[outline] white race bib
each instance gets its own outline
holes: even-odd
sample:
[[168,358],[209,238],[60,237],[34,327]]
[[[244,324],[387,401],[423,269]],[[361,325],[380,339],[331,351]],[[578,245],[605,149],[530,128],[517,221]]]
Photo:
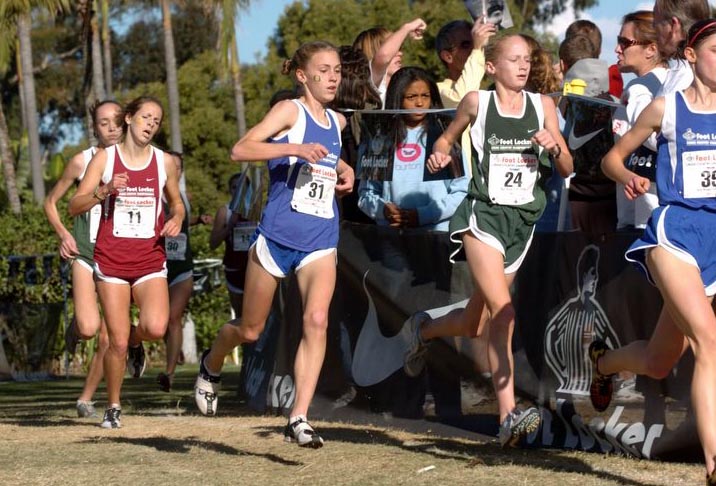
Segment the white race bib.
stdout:
[[333,168],[319,165],[309,164],[305,164],[300,168],[296,182],[291,203],[292,208],[299,212],[327,219],[334,218],[333,206],[334,192],[337,179],[337,173]]
[[684,152],[682,158],[684,193],[683,194],[685,198],[709,198],[716,197],[716,151],[708,150]]
[[257,227],[256,223],[246,222],[242,222],[237,224],[233,229],[233,251],[245,252],[249,250],[251,239],[255,232]]
[[186,259],[187,241],[187,234],[183,233],[179,233],[176,237],[165,237],[165,248],[167,260],[182,261]]
[[89,212],[89,241],[94,244],[96,241],[98,229],[102,213],[102,208],[105,203],[103,202],[92,207]]
[[113,235],[120,238],[130,238],[147,239],[155,237],[155,229],[156,201],[154,197],[142,196],[118,196],[115,201],[113,221]]
[[494,203],[503,205],[516,206],[526,204],[534,200],[533,190],[537,179],[538,158],[533,154],[520,154],[510,153],[508,154],[490,154],[489,181],[488,188],[490,200]]

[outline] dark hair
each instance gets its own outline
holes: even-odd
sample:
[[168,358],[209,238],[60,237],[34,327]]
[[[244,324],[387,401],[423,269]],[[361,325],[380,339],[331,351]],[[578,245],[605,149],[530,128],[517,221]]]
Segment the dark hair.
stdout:
[[590,58],[595,58],[592,41],[586,36],[582,35],[577,35],[565,38],[560,45],[559,50],[559,58],[565,65],[565,72],[579,60]]
[[449,51],[455,47],[452,43],[452,40],[455,33],[465,29],[469,32],[473,26],[468,21],[464,20],[454,20],[442,26],[438,32],[435,41],[435,48],[439,58],[440,58],[444,65],[445,63],[440,57],[440,53],[444,50]]
[[[97,113],[100,107],[110,104],[117,106],[121,112],[122,107],[117,101],[106,99],[108,100],[96,100],[89,109],[90,114],[94,125],[97,123]],[[121,120],[118,120],[118,125],[121,125]]]
[[565,39],[575,36],[580,35],[586,36],[591,41],[594,51],[591,57],[598,58],[601,52],[602,38],[601,32],[598,26],[593,22],[583,19],[572,22],[567,29],[565,35]]
[[371,80],[371,74],[368,60],[363,51],[352,46],[344,45],[338,48],[341,65],[341,80],[335,98],[331,104],[335,109],[363,109],[367,106],[381,106],[380,96],[375,89]]
[[693,24],[689,30],[687,40],[687,46],[695,49],[708,37],[716,33],[716,19],[711,18],[698,21]]
[[284,61],[282,68],[282,74],[290,74],[297,69],[305,69],[310,60],[316,52],[327,51],[332,51],[337,53],[336,47],[331,43],[323,41],[311,41],[303,44],[298,48],[290,59]]
[[162,120],[164,111],[161,102],[156,98],[152,96],[145,95],[137,98],[131,101],[124,107],[122,119],[122,131],[126,134],[128,126],[125,120],[127,116],[132,116],[140,110],[144,104],[150,103],[154,103],[161,109],[162,113]]
[[[424,81],[429,87],[431,98],[431,102],[429,108],[443,108],[439,90],[431,74],[426,70],[420,67],[410,66],[401,68],[392,75],[386,91],[385,109],[402,109],[403,98],[406,91],[411,84],[416,81]],[[396,145],[402,142],[407,133],[404,116],[395,116],[392,123],[390,133],[392,140]],[[428,113],[425,119],[425,124],[443,124],[447,126],[439,115],[435,113]]]

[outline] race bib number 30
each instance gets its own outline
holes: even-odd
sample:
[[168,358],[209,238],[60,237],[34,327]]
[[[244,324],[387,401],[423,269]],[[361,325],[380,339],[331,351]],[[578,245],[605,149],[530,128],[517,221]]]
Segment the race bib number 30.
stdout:
[[176,237],[167,237],[165,240],[165,248],[167,260],[178,261],[182,261],[186,258],[187,242],[187,234],[183,233],[179,233]]
[[490,159],[488,191],[491,201],[497,204],[515,206],[526,204],[534,200],[533,190],[537,179],[537,172],[538,160],[535,154],[520,154],[510,153],[508,154],[491,154]]
[[305,164],[300,168],[296,182],[291,203],[292,208],[299,212],[327,219],[334,218],[333,206],[334,192],[337,179],[336,171],[332,168],[318,165],[309,164]]
[[701,151],[692,151],[683,153],[682,157],[684,194],[684,198],[703,198],[716,197],[716,152],[708,150]]
[[147,239],[155,237],[155,227],[156,201],[154,197],[140,196],[124,196],[116,198],[113,220],[113,233],[115,237],[126,238],[130,238]]

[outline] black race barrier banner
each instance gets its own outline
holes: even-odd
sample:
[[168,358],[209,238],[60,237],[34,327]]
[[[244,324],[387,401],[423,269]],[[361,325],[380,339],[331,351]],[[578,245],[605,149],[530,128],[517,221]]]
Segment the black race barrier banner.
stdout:
[[[515,280],[512,291],[517,316],[513,343],[516,393],[519,401],[539,405],[542,415],[542,428],[527,438],[527,446],[574,449],[667,460],[700,460],[701,454],[689,397],[693,358],[688,351],[666,379],[658,380],[625,374],[616,378],[614,399],[605,413],[594,412],[588,397],[592,371],[587,354],[589,344],[598,337],[614,348],[651,335],[663,303],[658,292],[639,272],[624,260],[623,253],[639,234],[632,232],[611,234],[592,240],[581,232],[535,234],[531,248]],[[335,399],[352,386],[359,394],[350,406],[367,406],[374,412],[389,412],[396,416],[423,419],[426,392],[435,398],[435,419],[491,436],[497,433],[497,406],[493,396],[477,405],[466,403],[461,383],[470,382],[492,394],[490,380],[484,377],[484,350],[475,339],[460,337],[430,343],[427,370],[418,378],[408,378],[402,370],[403,356],[410,340],[407,322],[412,313],[426,310],[433,318],[465,305],[472,291],[472,280],[465,261],[449,264],[450,244],[446,233],[432,233],[342,222],[339,247],[337,285],[331,306],[327,353],[316,393]],[[295,397],[292,373],[295,354],[301,334],[301,305],[295,277],[282,282],[268,330],[248,360],[249,403],[256,408],[288,413]]]

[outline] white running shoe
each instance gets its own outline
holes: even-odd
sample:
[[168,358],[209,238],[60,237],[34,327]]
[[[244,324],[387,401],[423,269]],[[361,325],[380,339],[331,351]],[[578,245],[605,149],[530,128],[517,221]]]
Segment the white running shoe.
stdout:
[[420,330],[423,323],[430,319],[430,315],[422,311],[414,314],[409,318],[410,333],[412,340],[410,345],[404,356],[404,370],[407,376],[412,377],[417,377],[423,370],[426,364],[425,355],[427,351],[427,343],[423,341],[420,335]]
[[209,351],[205,349],[200,360],[200,371],[195,383],[195,401],[200,411],[203,415],[210,416],[216,415],[218,404],[218,393],[221,387],[220,380],[220,376],[213,376],[209,374],[204,364],[204,360]]
[[296,442],[299,446],[317,449],[322,447],[324,443],[323,439],[315,431],[307,421],[305,416],[299,415],[292,423],[289,418],[289,422],[286,426],[284,432],[284,438],[286,442]]

